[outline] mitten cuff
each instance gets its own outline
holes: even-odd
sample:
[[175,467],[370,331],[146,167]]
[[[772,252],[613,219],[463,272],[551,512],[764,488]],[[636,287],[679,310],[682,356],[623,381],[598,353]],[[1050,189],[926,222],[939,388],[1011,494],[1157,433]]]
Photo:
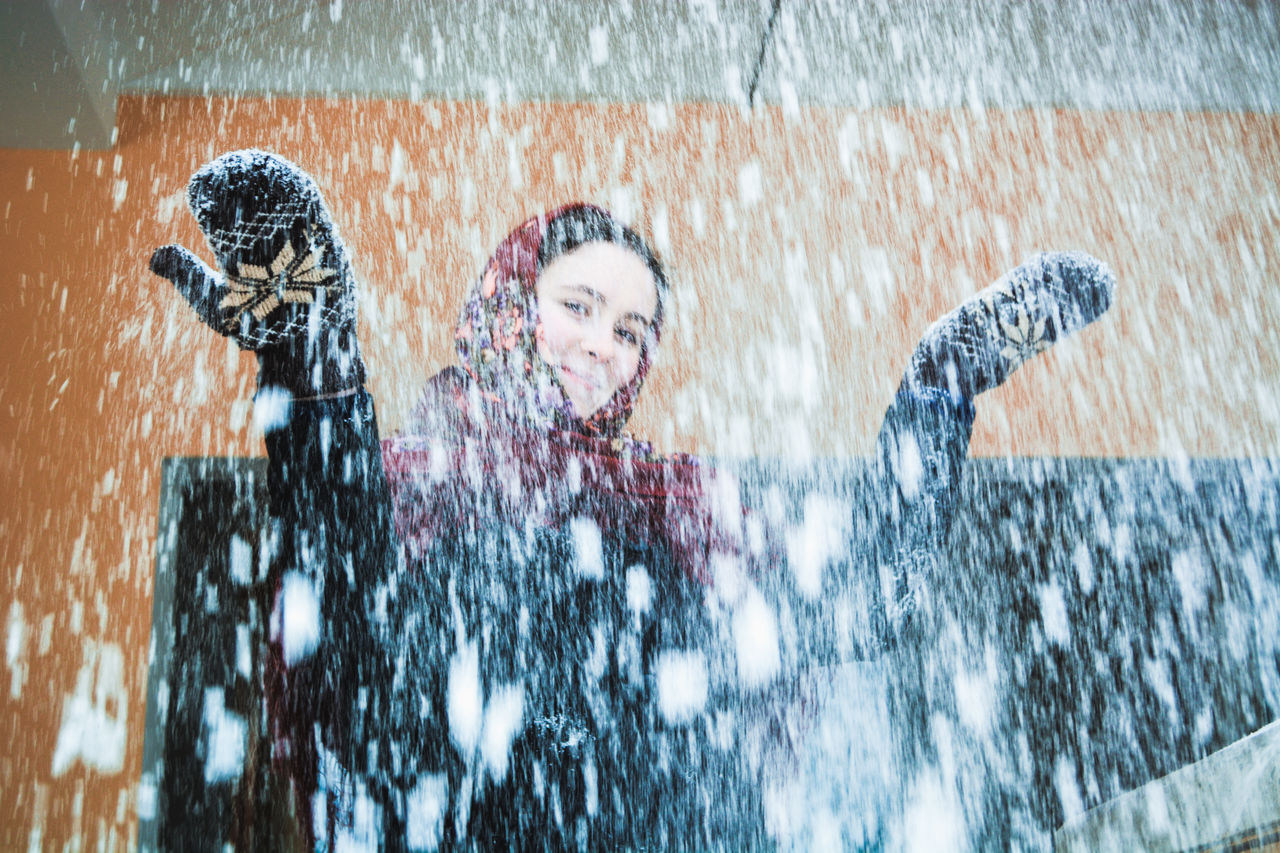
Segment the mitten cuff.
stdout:
[[258,350],[259,371],[258,388],[274,387],[281,388],[297,399],[324,397],[362,387],[366,378],[366,371],[353,332],[344,332],[327,340],[328,336],[284,342]]

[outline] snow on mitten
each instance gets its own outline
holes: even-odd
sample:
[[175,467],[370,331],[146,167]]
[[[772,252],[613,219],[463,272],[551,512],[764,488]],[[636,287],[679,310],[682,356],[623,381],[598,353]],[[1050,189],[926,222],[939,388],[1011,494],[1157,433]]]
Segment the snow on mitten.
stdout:
[[346,252],[339,240],[319,190],[312,178],[291,162],[265,151],[245,150],[225,154],[202,167],[190,178],[188,203],[215,256],[220,272],[209,267],[184,247],[172,245],[157,249],[151,259],[151,271],[171,281],[206,324],[259,356],[259,387],[278,386],[301,398],[352,390],[364,381],[364,367],[357,346],[355,284]]
[[929,327],[913,354],[906,382],[942,388],[970,399],[1003,383],[1018,366],[1034,355],[1047,349],[1058,339],[1079,330],[1100,317],[1110,306],[1116,279],[1114,273],[1098,259],[1081,252],[1055,252],[1035,255]]

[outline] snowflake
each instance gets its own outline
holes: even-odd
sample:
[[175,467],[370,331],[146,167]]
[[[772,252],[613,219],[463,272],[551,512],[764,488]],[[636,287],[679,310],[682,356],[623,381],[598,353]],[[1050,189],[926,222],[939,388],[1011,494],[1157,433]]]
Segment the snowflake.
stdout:
[[[1021,295],[1010,282],[1001,287],[991,288],[984,298],[983,302],[987,310],[995,320],[1006,342],[999,354],[1010,363],[1020,363],[1032,355],[1042,352],[1051,346],[1052,341],[1045,338],[1048,318],[1043,316],[1034,321]],[[1005,319],[1000,309],[1004,307],[1006,316],[1012,313],[1012,321]],[[997,298],[1004,304],[997,305]]]
[[227,273],[231,288],[221,303],[221,308],[232,312],[227,323],[234,323],[233,318],[243,312],[250,312],[255,319],[262,321],[273,311],[285,303],[314,303],[316,291],[332,289],[336,271],[319,266],[323,251],[308,244],[308,253],[300,259],[294,252],[291,241],[286,240],[279,253],[266,267],[248,263],[241,263],[237,274]]

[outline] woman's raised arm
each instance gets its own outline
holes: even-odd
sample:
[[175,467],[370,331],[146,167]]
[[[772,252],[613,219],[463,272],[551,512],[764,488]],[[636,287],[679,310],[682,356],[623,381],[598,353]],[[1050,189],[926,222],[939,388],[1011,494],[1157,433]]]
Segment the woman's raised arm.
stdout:
[[393,698],[395,609],[396,542],[372,399],[363,388],[365,373],[356,338],[355,282],[349,261],[315,182],[299,168],[275,155],[251,150],[225,154],[198,170],[188,185],[189,204],[214,253],[219,270],[214,270],[181,246],[165,246],[152,254],[151,270],[172,282],[206,324],[257,355],[259,371],[256,405],[264,410],[269,467],[271,574],[275,595],[265,687],[274,741],[273,753],[303,793],[298,805],[304,812],[312,806],[315,787],[344,787],[344,778],[326,778],[326,752],[345,770],[378,775],[376,744],[403,739],[421,702]]
[[928,587],[930,568],[945,543],[957,500],[975,412],[973,398],[1003,383],[1020,364],[1097,319],[1111,306],[1116,276],[1105,264],[1082,252],[1058,252],[1035,255],[934,323],[916,346],[895,398],[886,415],[877,442],[877,464],[886,500],[880,528],[880,560],[894,573],[886,609],[891,637],[901,632]]

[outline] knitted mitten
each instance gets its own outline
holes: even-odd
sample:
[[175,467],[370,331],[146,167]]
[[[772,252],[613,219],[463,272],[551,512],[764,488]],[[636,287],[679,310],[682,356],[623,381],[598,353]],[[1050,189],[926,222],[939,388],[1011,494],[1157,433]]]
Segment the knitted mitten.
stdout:
[[969,399],[1004,382],[1015,369],[1032,356],[1048,348],[1061,337],[1077,331],[1100,317],[1110,307],[1116,276],[1105,264],[1082,252],[1059,252],[1037,254],[936,322],[926,332],[912,356],[904,383],[942,388]]
[[221,275],[184,248],[173,244],[156,250],[151,259],[151,270],[172,282],[206,324],[259,356],[259,387],[278,386],[298,397],[324,396],[353,389],[362,384],[365,374],[356,339],[355,285],[347,255],[337,235],[318,187],[306,173],[285,159],[258,150],[227,153],[202,167],[188,185],[188,203],[214,254]]

